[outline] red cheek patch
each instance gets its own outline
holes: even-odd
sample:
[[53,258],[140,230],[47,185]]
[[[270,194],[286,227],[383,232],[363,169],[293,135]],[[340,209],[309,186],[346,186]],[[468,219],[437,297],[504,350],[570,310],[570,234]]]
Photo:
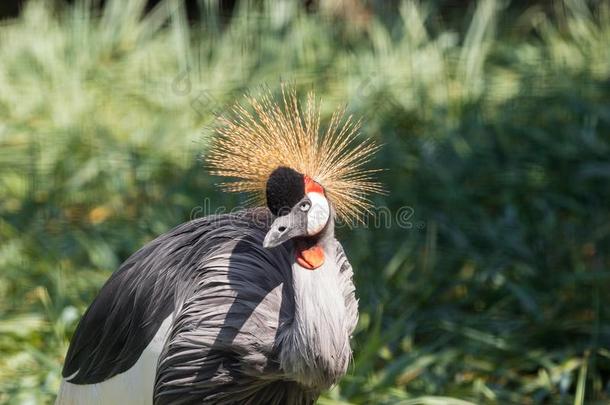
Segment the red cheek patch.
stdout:
[[299,265],[304,268],[310,270],[314,270],[320,267],[324,262],[325,258],[323,249],[319,246],[316,245],[308,249],[301,250],[297,250],[296,260]]
[[306,194],[310,192],[317,192],[323,195],[324,195],[324,188],[318,183],[308,176],[305,175],[304,178],[305,188],[305,192]]

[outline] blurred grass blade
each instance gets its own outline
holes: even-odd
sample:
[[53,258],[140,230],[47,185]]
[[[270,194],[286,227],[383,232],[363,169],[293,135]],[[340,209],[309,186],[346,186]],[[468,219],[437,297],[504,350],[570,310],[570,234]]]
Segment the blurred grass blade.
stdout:
[[585,394],[586,386],[587,374],[589,359],[589,353],[587,352],[584,357],[581,364],[578,377],[575,396],[574,405],[585,405]]

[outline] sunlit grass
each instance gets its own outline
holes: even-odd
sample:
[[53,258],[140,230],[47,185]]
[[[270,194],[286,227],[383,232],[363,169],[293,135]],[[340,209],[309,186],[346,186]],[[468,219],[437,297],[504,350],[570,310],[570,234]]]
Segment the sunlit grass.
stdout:
[[30,2],[19,19],[0,25],[0,403],[51,403],[58,386],[63,357],[77,320],[109,274],[142,244],[198,213],[208,196],[216,206],[235,206],[242,201],[218,192],[200,162],[215,115],[247,91],[256,92],[265,85],[277,90],[281,81],[293,81],[301,91],[315,87],[327,115],[340,103],[365,120],[363,131],[386,145],[376,165],[389,169],[380,175],[390,194],[377,201],[395,212],[404,205],[413,207],[412,228],[340,230],[354,268],[361,305],[361,318],[355,340],[355,357],[349,375],[319,402],[325,404],[606,403],[610,396],[610,315],[607,304],[610,225],[608,180],[610,148],[610,9],[605,3],[593,9],[576,0],[562,2],[554,19],[535,7],[518,17],[505,10],[502,1],[483,1],[458,24],[437,27],[433,8],[414,1],[401,4],[395,25],[373,19],[361,33],[326,15],[309,14],[287,1],[282,7],[243,5],[226,27],[210,6],[200,25],[188,25],[181,2],[167,1],[143,16],[143,0],[109,1],[101,14],[92,12],[87,1],[53,11],[43,2]]

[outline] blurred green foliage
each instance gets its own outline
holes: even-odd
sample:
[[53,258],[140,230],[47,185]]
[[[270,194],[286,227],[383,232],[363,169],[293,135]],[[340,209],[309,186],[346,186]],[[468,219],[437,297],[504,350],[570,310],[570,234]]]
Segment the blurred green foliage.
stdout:
[[[255,92],[264,84],[276,90],[282,80],[295,83],[301,91],[316,89],[326,116],[339,104],[346,104],[349,112],[364,118],[363,134],[386,144],[373,164],[388,169],[379,175],[389,193],[375,201],[393,212],[391,226],[339,230],[354,268],[362,316],[354,342],[354,364],[340,385],[320,399],[321,404],[609,403],[610,399],[610,258],[610,6],[603,1],[593,7],[576,0],[556,2],[558,11],[552,19],[534,7],[517,16],[507,12],[499,1],[481,1],[453,26],[439,26],[433,6],[406,1],[390,24],[373,17],[358,28],[335,16],[308,13],[286,0],[272,5],[242,2],[231,22],[221,19],[210,0],[199,25],[189,25],[179,1],[166,1],[146,15],[143,0],[109,0],[100,13],[93,13],[88,0],[52,10],[43,2],[30,1],[19,19],[0,25],[0,403],[51,403],[58,387],[63,357],[77,320],[111,272],[144,243],[207,209],[238,206],[244,200],[217,191],[201,160],[215,117],[247,91]],[[395,220],[399,212],[405,214],[401,227]]]

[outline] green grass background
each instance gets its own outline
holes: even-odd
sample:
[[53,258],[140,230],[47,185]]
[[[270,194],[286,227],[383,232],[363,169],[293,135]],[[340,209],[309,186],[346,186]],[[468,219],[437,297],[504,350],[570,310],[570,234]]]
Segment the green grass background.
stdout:
[[406,226],[344,228],[338,232],[354,267],[362,314],[355,337],[353,367],[339,385],[320,399],[320,404],[607,404],[610,400],[610,49],[610,7],[607,2],[555,1],[552,18],[537,5],[515,14],[501,1],[482,0],[449,21],[439,18],[433,3],[405,1],[390,19],[373,18],[362,28],[323,14],[307,13],[291,2],[242,2],[231,21],[219,17],[213,1],[206,2],[200,23],[190,24],[180,1],[166,1],[146,15],[143,0],[109,1],[100,13],[92,12],[91,1],[83,0],[56,9],[32,0],[18,19],[0,24],[0,403],[23,404],[51,403],[58,388],[63,357],[77,321],[103,283],[124,259],[150,239],[207,210],[240,205],[243,198],[219,192],[201,162],[216,116],[244,94],[267,86],[277,92],[282,81],[294,83],[302,94],[313,88],[321,99],[324,118],[339,104],[364,120],[362,134],[385,144],[371,165],[388,169],[378,175],[389,193],[374,200],[394,213],[405,212]]

